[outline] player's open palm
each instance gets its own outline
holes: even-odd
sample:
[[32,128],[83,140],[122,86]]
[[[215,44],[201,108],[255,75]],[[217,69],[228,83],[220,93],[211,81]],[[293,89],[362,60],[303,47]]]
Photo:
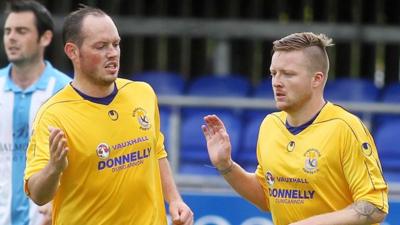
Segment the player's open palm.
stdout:
[[50,133],[49,139],[50,155],[50,159],[49,163],[51,167],[52,166],[54,170],[60,173],[64,171],[64,170],[68,165],[67,154],[68,152],[67,141],[65,137],[64,133],[61,129],[57,128],[50,127],[49,129]]
[[226,168],[229,164],[231,160],[231,145],[230,141],[229,136],[223,123],[216,115],[209,115],[204,117],[205,125],[202,125],[202,129],[207,142],[207,146],[210,159],[213,165],[218,168]]

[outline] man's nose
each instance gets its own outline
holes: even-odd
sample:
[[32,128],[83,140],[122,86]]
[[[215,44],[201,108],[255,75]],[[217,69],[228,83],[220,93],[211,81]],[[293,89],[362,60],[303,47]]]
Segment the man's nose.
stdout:
[[117,48],[113,46],[112,46],[108,49],[107,53],[107,57],[109,58],[113,58],[117,56],[119,52],[118,48]]
[[4,34],[4,38],[7,40],[11,41],[15,41],[16,39],[16,32],[15,32],[11,30],[12,31],[8,31]]
[[278,75],[273,76],[272,79],[272,85],[273,87],[277,87],[282,85],[281,78],[281,76],[277,74]]

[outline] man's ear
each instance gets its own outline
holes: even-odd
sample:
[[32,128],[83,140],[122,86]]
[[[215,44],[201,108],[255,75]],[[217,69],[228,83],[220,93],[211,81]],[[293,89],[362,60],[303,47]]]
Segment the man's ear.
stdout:
[[77,46],[73,43],[69,42],[67,42],[64,47],[64,51],[66,55],[67,55],[70,60],[73,60],[77,58],[78,56],[78,50]]
[[48,30],[44,32],[40,38],[39,43],[40,41],[40,45],[44,47],[44,48],[48,46],[51,42],[53,37],[53,32],[49,30]]
[[323,86],[324,84],[325,78],[325,74],[321,72],[316,72],[313,77],[312,84],[313,87]]

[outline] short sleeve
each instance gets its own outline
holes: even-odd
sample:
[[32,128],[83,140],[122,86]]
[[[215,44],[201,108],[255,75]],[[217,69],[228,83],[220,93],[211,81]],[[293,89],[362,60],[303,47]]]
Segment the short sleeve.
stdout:
[[[262,188],[264,192],[266,204],[268,208],[267,210],[269,211],[270,210],[269,201],[269,197],[268,199],[269,194],[269,190],[265,176],[265,172],[259,162],[258,164],[255,173],[256,176],[258,181],[262,187]],[[261,158],[260,156],[259,141],[257,141],[257,161],[260,162]],[[260,128],[258,139],[260,138],[261,129]]]
[[[160,117],[158,105],[157,97],[155,96],[155,119],[155,123],[156,129],[155,129],[157,141],[156,139],[156,155],[158,159],[164,158],[167,157],[167,153],[165,149],[164,142],[164,136],[161,131],[160,128]],[[164,118],[162,119],[166,119],[168,118]]]
[[384,179],[382,170],[376,147],[372,137],[364,125],[360,121],[361,125],[359,129],[355,125],[346,135],[345,148],[343,148],[342,157],[343,167],[344,173],[348,182],[354,201],[363,200],[371,203],[384,212],[388,213],[388,197],[387,199],[388,190],[387,185]]
[[36,118],[33,125],[32,136],[31,136],[26,155],[27,159],[26,164],[24,180],[25,180],[25,191],[28,195],[29,191],[27,189],[26,181],[34,174],[41,170],[47,165],[50,158],[49,147],[49,127],[61,127],[53,120],[49,114],[40,112]]

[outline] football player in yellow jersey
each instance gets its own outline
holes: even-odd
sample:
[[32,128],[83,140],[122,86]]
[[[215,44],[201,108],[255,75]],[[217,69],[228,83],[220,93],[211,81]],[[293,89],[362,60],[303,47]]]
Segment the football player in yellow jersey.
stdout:
[[40,206],[53,199],[53,224],[74,224],[97,225],[123,224],[166,225],[167,219],[164,204],[164,199],[169,205],[169,211],[174,224],[193,225],[193,213],[183,201],[175,186],[163,142],[164,138],[159,127],[160,123],[156,95],[149,85],[117,78],[120,59],[120,39],[117,28],[111,18],[101,10],[88,7],[84,7],[66,16],[63,29],[64,49],[73,64],[75,73],[73,81],[42,106],[35,120],[33,133],[28,149],[25,176],[25,190],[29,197]]
[[318,35],[304,32],[292,34],[274,42],[270,70],[276,105],[281,112],[269,114],[260,125],[257,147],[258,166],[254,173],[247,172],[232,160],[229,137],[222,121],[215,115],[205,116],[205,123],[202,127],[207,142],[208,152],[213,165],[218,169],[228,183],[243,197],[260,208],[271,212],[275,225],[333,225],[378,224],[383,221],[388,211],[387,185],[384,179],[377,151],[372,137],[361,121],[355,116],[338,106],[326,101],[322,95],[327,79],[330,62],[325,48],[332,45],[332,40],[323,34]]

